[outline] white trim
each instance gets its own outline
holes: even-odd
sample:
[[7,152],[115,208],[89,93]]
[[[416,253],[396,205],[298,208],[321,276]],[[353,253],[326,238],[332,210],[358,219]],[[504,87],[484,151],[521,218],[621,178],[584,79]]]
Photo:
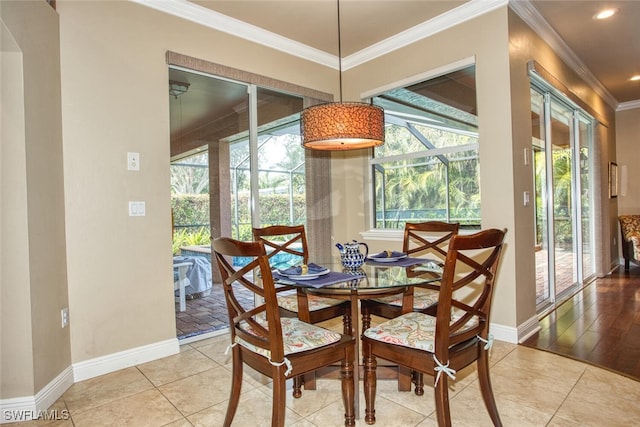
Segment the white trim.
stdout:
[[514,344],[518,342],[517,337],[517,328],[491,323],[489,329],[490,334],[497,340],[512,343]]
[[492,323],[490,325],[490,332],[494,338],[498,340],[516,344],[522,342],[541,329],[538,322],[537,316],[534,316],[517,327],[513,327]]
[[630,109],[640,108],[640,100],[634,100],[636,101],[631,101],[618,104],[618,106],[615,111],[631,110]]
[[404,229],[372,229],[359,233],[363,240],[376,240],[385,241],[402,242],[404,235]]
[[384,93],[391,90],[404,87],[430,79],[468,67],[468,66],[475,65],[476,61],[475,56],[470,56],[435,68],[403,79],[365,92],[361,94],[361,98],[364,99],[370,98]]
[[[406,46],[419,40],[426,38],[507,5],[518,15],[567,63],[570,68],[580,76],[613,108],[617,110],[640,107],[640,100],[628,102],[623,107],[587,68],[581,60],[569,47],[528,0],[471,0],[432,19],[424,22],[343,58],[342,69],[345,71]],[[336,56],[237,19],[222,14],[186,0],[128,0],[135,3],[256,43],[338,70],[341,64]]]
[[204,26],[216,30],[259,44],[338,70],[339,62],[336,56],[250,24],[240,20],[227,16],[186,0],[128,0],[130,1]]
[[343,59],[343,70],[347,70],[399,49],[418,41],[429,37],[465,22],[476,18],[501,7],[505,6],[510,2],[507,0],[471,0],[459,6],[429,20],[410,28],[348,56]]
[[593,75],[582,61],[570,48],[558,34],[528,0],[521,0],[515,1],[511,0],[509,3],[510,8],[546,42],[552,49],[568,66],[572,70],[584,80],[609,105],[614,109],[618,107],[618,102],[597,78]]
[[[204,7],[186,0],[128,0],[134,3],[160,11],[256,43],[338,70],[340,66],[337,56],[328,53],[255,26]],[[471,0],[458,7],[379,42],[344,58],[342,62],[343,71],[347,70],[398,49],[499,8],[508,4],[509,0]]]
[[[19,421],[24,421],[36,419],[41,412],[45,411],[53,405],[74,382],[72,368],[69,366],[62,372],[46,385],[34,396],[28,396],[17,398],[13,398],[0,400],[0,411],[1,413],[0,424]],[[56,414],[61,417],[64,414]]]
[[517,336],[518,338],[517,342],[522,343],[534,334],[541,330],[541,329],[537,315],[534,315],[526,321],[518,326],[517,330],[518,330]]
[[155,360],[179,353],[179,343],[177,338],[173,338],[167,340],[135,348],[87,360],[73,364],[73,368],[74,378],[76,382],[81,381],[116,371],[122,369]]

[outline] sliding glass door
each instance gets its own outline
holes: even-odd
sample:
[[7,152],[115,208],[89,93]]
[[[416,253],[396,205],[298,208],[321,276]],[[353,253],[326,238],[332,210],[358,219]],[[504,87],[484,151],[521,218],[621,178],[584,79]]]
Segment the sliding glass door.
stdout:
[[540,310],[544,310],[563,300],[570,295],[594,273],[592,230],[592,176],[591,172],[592,120],[584,112],[547,88],[535,85],[531,89],[532,123],[532,162],[534,175],[535,239],[537,303]]

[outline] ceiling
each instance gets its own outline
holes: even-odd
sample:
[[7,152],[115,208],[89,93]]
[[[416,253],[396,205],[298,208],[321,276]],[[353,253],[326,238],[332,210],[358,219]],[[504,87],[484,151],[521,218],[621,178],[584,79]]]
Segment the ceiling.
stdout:
[[[329,54],[337,55],[339,46],[343,58],[350,56],[415,26],[446,17],[455,17],[456,10],[460,5],[469,9],[495,8],[505,4],[506,0],[345,0],[339,1],[340,19],[340,43],[338,43],[337,0],[300,0],[290,1],[268,0],[244,1],[192,0],[191,3],[236,19]],[[510,4],[517,10],[525,7],[525,12],[537,19],[542,18],[545,31],[557,34],[561,48],[576,55],[568,62],[586,69],[586,73],[595,79],[608,94],[610,104],[620,104],[635,101],[640,102],[640,81],[629,81],[631,75],[640,75],[640,0],[609,1],[591,0],[511,0]],[[619,8],[619,13],[608,20],[596,21],[591,17],[604,6]]]

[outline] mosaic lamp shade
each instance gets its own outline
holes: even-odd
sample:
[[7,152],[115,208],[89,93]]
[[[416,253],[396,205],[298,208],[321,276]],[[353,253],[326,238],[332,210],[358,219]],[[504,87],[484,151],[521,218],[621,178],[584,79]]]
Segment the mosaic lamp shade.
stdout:
[[348,150],[368,148],[383,145],[385,140],[384,115],[383,108],[370,104],[354,102],[336,102],[316,105],[303,110],[301,114],[301,128],[302,144],[304,148],[319,150]]

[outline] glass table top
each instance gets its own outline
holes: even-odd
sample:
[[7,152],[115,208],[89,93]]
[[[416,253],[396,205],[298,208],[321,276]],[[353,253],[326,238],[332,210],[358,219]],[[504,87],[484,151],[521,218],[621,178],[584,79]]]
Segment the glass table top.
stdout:
[[[361,291],[370,290],[379,290],[397,287],[401,287],[423,285],[439,281],[442,273],[442,266],[432,260],[425,259],[424,262],[416,261],[416,264],[408,266],[394,265],[395,263],[384,264],[367,262],[357,269],[345,269],[340,263],[322,264],[332,272],[315,280],[302,280],[296,281],[291,277],[284,279],[278,280],[276,274],[276,284],[307,288],[321,292],[326,289],[331,291],[342,290],[348,291],[353,290]],[[336,283],[322,284],[322,281],[332,281],[340,279]],[[354,276],[350,280],[349,276]]]

